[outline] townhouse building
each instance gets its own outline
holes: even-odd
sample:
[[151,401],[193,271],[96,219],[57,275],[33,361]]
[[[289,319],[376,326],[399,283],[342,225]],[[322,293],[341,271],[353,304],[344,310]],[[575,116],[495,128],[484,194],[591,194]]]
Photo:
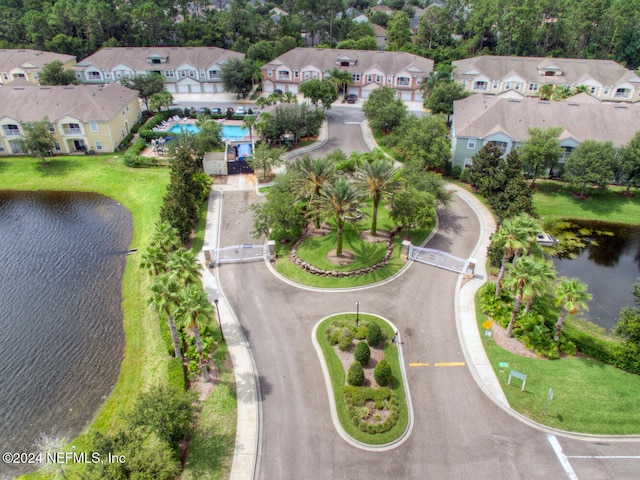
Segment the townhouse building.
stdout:
[[77,79],[86,84],[103,84],[115,82],[123,78],[156,73],[163,77],[165,89],[172,93],[215,93],[224,91],[221,80],[221,67],[230,58],[244,58],[245,54],[216,47],[118,47],[114,48],[104,48],[74,65]]
[[35,84],[39,83],[38,77],[44,65],[57,60],[61,62],[64,70],[71,69],[76,62],[76,56],[29,49],[0,49],[0,85],[6,85],[16,80],[24,81]]
[[328,72],[335,67],[350,72],[354,82],[349,88],[348,94],[356,94],[360,98],[367,98],[373,90],[383,85],[395,89],[398,98],[404,101],[423,101],[420,86],[430,75],[433,70],[433,60],[405,52],[304,48],[296,48],[261,66],[264,92],[272,92],[277,89],[297,94],[301,83],[310,79],[329,78]]
[[135,123],[139,121],[141,115],[137,91],[126,88],[118,83],[105,85],[33,86],[23,83],[19,86],[0,86],[0,103],[3,107],[0,116],[0,155],[22,154],[19,141],[23,134],[23,123],[40,121],[47,117],[50,130],[54,134],[56,142],[53,154],[85,153],[93,151],[97,153],[114,152]]
[[572,89],[582,85],[586,87],[587,93],[602,101],[635,103],[640,99],[640,77],[634,72],[611,60],[600,60],[557,58],[494,56],[479,56],[453,62],[453,79],[463,85],[469,92],[496,95],[509,91],[513,91],[528,97],[538,97],[542,85],[562,86]]
[[538,127],[544,129],[551,127],[562,127],[562,132],[558,138],[564,154],[557,160],[562,164],[575,148],[586,140],[611,141],[615,147],[621,147],[629,142],[640,128],[640,105],[604,103],[595,101],[585,94],[578,95],[563,102],[543,101],[532,98],[502,98],[491,95],[477,94],[454,102],[454,111],[451,131],[453,165],[464,167],[471,165],[473,156],[486,144],[492,143],[502,150],[505,155],[525,143],[530,137],[528,132],[529,128]]

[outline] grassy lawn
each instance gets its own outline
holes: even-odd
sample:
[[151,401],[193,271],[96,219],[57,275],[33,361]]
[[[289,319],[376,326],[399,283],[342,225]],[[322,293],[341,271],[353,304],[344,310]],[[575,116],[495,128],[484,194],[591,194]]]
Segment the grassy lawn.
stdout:
[[537,189],[533,196],[533,202],[536,213],[543,218],[557,218],[595,220],[617,223],[640,224],[640,197],[638,188],[630,190],[635,194],[631,199],[621,194],[626,189],[618,187],[612,187],[604,191],[590,190],[588,199],[583,200],[574,197],[569,186],[561,182],[549,181],[536,181]]
[[[132,214],[134,231],[131,247],[145,249],[157,221],[162,198],[169,180],[169,171],[160,169],[131,169],[123,166],[121,154],[111,155],[55,157],[47,167],[41,167],[35,158],[13,158],[0,160],[0,189],[29,191],[46,190],[96,192],[110,197],[124,205]],[[165,381],[167,356],[161,339],[156,314],[146,303],[146,294],[151,278],[139,268],[139,255],[128,255],[122,286],[122,305],[126,343],[118,382],[87,430],[73,443],[79,451],[87,450],[94,431],[106,432],[115,430],[119,425],[119,415],[128,409],[140,391],[151,385]],[[32,478],[39,478],[35,473]]]
[[[310,237],[303,241],[298,250],[298,257],[317,267],[328,270],[345,271],[350,271],[375,264],[384,257],[387,244],[383,242],[375,243],[365,242],[359,239],[358,233],[370,229],[370,222],[366,220],[357,225],[357,232],[351,224],[346,224],[343,229],[343,248],[352,251],[355,255],[354,261],[347,265],[341,266],[333,264],[326,259],[327,253],[336,248],[336,236],[334,224],[330,222],[334,229],[331,233],[323,237]],[[399,233],[394,240],[394,252],[388,264],[381,268],[368,274],[351,277],[336,278],[324,277],[313,275],[299,268],[289,260],[289,253],[291,245],[276,244],[277,259],[275,265],[276,270],[284,276],[302,285],[324,288],[345,288],[366,285],[381,281],[395,274],[405,265],[406,261],[400,258],[400,250],[403,234]],[[389,231],[395,226],[386,208],[379,208],[378,215],[378,230]],[[410,237],[414,245],[420,245],[431,232],[432,228],[411,230]],[[370,215],[371,206],[362,209],[366,214]]]
[[[332,387],[337,413],[341,424],[346,433],[354,439],[367,444],[376,445],[382,445],[398,439],[406,430],[408,423],[408,410],[405,392],[402,380],[397,348],[388,341],[385,341],[384,354],[391,367],[393,374],[392,390],[396,394],[399,407],[399,417],[397,423],[389,431],[378,434],[369,434],[361,431],[352,423],[345,406],[342,387],[346,384],[345,379],[346,375],[340,360],[327,341],[325,331],[328,325],[336,320],[345,319],[355,320],[355,314],[340,314],[326,319],[318,326],[316,338],[323,352],[325,361],[331,377]],[[373,315],[360,314],[360,318],[379,324],[386,338],[391,338],[395,333],[388,323]]]
[[[640,412],[637,407],[637,400],[640,396],[640,376],[625,372],[614,367],[593,359],[584,357],[566,357],[556,360],[530,359],[513,354],[496,345],[492,339],[483,336],[486,352],[511,407],[536,422],[563,430],[586,433],[619,435],[640,433]],[[521,391],[521,381],[512,379],[511,387],[507,383],[511,368],[527,375],[525,392]],[[479,329],[483,332],[481,325],[487,318],[476,306],[476,316]],[[549,403],[545,414],[544,409],[548,397],[549,389],[553,389],[553,398]],[[499,365],[500,361],[508,363],[508,367],[502,369]],[[567,319],[567,329],[571,324],[571,319]],[[476,295],[476,305],[480,303]]]
[[220,373],[220,379],[207,399],[203,404],[195,431],[189,444],[185,468],[180,478],[184,480],[192,480],[205,478],[215,480],[228,478],[231,468],[235,444],[237,412],[236,403],[235,379],[226,344],[220,343],[214,355],[214,361]]

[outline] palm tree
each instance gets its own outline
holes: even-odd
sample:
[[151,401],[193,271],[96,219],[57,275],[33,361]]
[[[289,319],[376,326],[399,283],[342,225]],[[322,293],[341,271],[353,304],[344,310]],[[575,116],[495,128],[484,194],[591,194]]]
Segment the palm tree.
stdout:
[[297,95],[290,91],[287,91],[282,94],[281,98],[281,102],[286,103],[290,103],[288,104],[294,103],[294,104],[298,102]]
[[[324,185],[333,180],[335,173],[335,164],[329,157],[312,159],[309,155],[305,155],[294,164],[294,168],[301,174],[294,187],[298,196],[308,200],[312,206],[321,195],[321,191]],[[315,219],[315,227],[320,229],[320,215],[316,212]]]
[[567,279],[563,277],[555,288],[555,305],[562,308],[561,313],[556,323],[555,328],[554,341],[558,341],[560,336],[563,325],[567,314],[576,314],[580,309],[588,310],[588,306],[586,302],[592,298],[591,294],[587,293],[588,285],[576,278]]
[[213,316],[213,308],[201,286],[197,284],[190,284],[187,288],[181,291],[179,295],[179,302],[176,311],[176,319],[188,329],[193,332],[200,361],[200,365],[204,365],[204,357],[203,346],[200,331],[200,325]]
[[391,195],[400,188],[400,184],[396,177],[396,171],[392,163],[386,160],[381,160],[377,159],[370,163],[366,162],[361,169],[356,173],[359,185],[362,189],[368,192],[373,204],[373,210],[371,231],[371,235],[377,236],[377,217],[379,205],[383,197]]
[[267,97],[262,96],[258,98],[255,103],[257,107],[262,108],[263,108],[272,104],[271,103]]
[[521,214],[516,217],[505,220],[498,231],[491,240],[504,245],[504,252],[499,273],[496,283],[496,297],[500,296],[502,289],[502,283],[505,273],[506,266],[512,256],[518,257],[521,251],[528,248],[535,243],[535,235],[541,231],[535,219],[525,214]]
[[505,278],[505,286],[515,289],[514,302],[511,317],[506,331],[507,337],[512,337],[512,333],[519,310],[525,294],[525,290],[534,280],[534,276],[533,272],[535,268],[534,263],[536,258],[532,256],[518,257],[514,262],[507,265],[507,275]]
[[170,254],[167,264],[169,270],[181,285],[186,286],[193,283],[199,278],[200,268],[199,264],[197,261],[197,253],[182,247]]
[[254,115],[245,115],[243,119],[242,126],[244,128],[248,128],[250,132],[250,141],[253,147],[253,128],[256,124],[258,119],[258,117]]
[[173,310],[175,306],[174,300],[180,287],[174,277],[171,273],[164,273],[157,276],[150,289],[152,293],[149,303],[155,307],[159,314],[162,313],[166,314],[171,334],[175,357],[182,359],[182,355],[179,338],[176,325],[173,316]]
[[543,84],[545,85],[541,85],[539,89],[538,94],[541,100],[550,100],[553,93],[553,85],[549,84]]
[[152,274],[156,276],[166,270],[167,264],[167,256],[158,245],[150,245],[142,256],[141,258],[140,265],[142,268],[146,269]]
[[363,214],[360,210],[363,198],[363,192],[353,184],[341,177],[335,182],[324,187],[323,195],[320,197],[319,202],[320,211],[335,216],[337,232],[336,256],[342,256],[343,230],[343,226],[346,221],[353,222],[361,218]]
[[555,278],[556,274],[555,268],[552,262],[543,257],[533,257],[535,261],[532,263],[531,282],[525,286],[523,293],[523,299],[526,303],[524,313],[529,312],[532,303],[535,298],[548,290],[551,283]]
[[167,255],[181,246],[178,232],[176,228],[171,226],[171,224],[167,222],[161,222],[156,225],[156,230],[151,239],[151,243],[159,248]]
[[330,76],[330,80],[334,85],[338,93],[342,90],[344,98],[347,94],[347,87],[353,84],[353,79],[352,75],[349,71],[345,70],[341,70],[337,67],[333,67],[331,70],[327,70],[326,73]]

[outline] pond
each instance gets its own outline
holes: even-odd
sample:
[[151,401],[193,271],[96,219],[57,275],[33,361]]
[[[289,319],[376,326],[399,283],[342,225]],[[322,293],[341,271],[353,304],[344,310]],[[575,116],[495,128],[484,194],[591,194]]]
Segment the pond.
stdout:
[[[589,311],[583,313],[584,317],[592,322],[609,330],[614,327],[620,310],[623,306],[633,303],[634,298],[631,292],[640,275],[640,227],[598,222],[571,221],[577,228],[571,229],[586,242],[586,246],[571,250],[575,257],[569,259],[566,255],[553,259],[559,276],[576,277],[587,283],[593,298],[589,303]],[[588,243],[593,240],[593,244]]]
[[[40,433],[64,435],[70,441],[88,424],[117,381],[124,348],[121,302],[122,277],[132,234],[131,214],[117,202],[97,194],[54,192],[6,192],[0,192],[0,276],[3,280],[0,292],[0,377],[0,452],[34,452],[34,442]],[[33,465],[19,468],[0,463],[0,478],[9,478],[33,469]]]

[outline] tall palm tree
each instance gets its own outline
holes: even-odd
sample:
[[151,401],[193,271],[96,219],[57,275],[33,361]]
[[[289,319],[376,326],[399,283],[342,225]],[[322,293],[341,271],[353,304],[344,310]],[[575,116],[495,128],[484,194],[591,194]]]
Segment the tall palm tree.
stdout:
[[506,331],[507,337],[512,337],[512,333],[519,310],[525,294],[525,291],[534,280],[534,276],[533,272],[535,268],[534,263],[536,259],[532,256],[518,257],[514,262],[507,265],[507,274],[504,282],[506,286],[515,290],[515,294],[511,317]]
[[167,261],[168,261],[166,253],[165,254],[159,246],[151,244],[146,250],[141,257],[140,266],[156,276],[165,271],[167,266]]
[[200,266],[197,260],[197,253],[191,250],[181,247],[169,255],[167,266],[176,279],[181,285],[186,286],[193,283],[199,278],[200,270]]
[[327,70],[326,73],[330,76],[330,80],[334,85],[338,93],[342,90],[344,98],[347,94],[347,87],[353,84],[353,78],[351,73],[347,70],[341,70],[337,67],[333,67],[331,70]]
[[389,161],[377,159],[370,163],[366,162],[356,175],[359,186],[365,191],[367,191],[373,203],[373,211],[371,229],[371,235],[377,235],[377,217],[379,205],[382,200],[385,196],[389,196],[399,189],[400,183],[397,178],[394,166]]
[[523,250],[525,250],[535,243],[535,235],[541,231],[535,219],[525,214],[521,214],[516,217],[504,220],[501,226],[494,236],[492,240],[500,244],[504,245],[504,252],[499,273],[496,283],[496,297],[500,296],[502,289],[502,283],[505,273],[507,265],[512,256],[518,257]]
[[293,103],[298,103],[298,100],[297,95],[290,91],[287,91],[282,94],[281,98],[281,102],[290,104]]
[[[294,169],[300,173],[299,179],[295,183],[294,188],[298,196],[307,200],[311,205],[315,205],[316,201],[320,198],[322,189],[325,184],[332,181],[335,176],[335,164],[329,157],[312,159],[309,155],[305,155],[294,164]],[[316,211],[315,218],[315,227],[320,229],[320,215]]]
[[543,257],[533,257],[535,261],[532,263],[531,278],[531,282],[525,286],[523,293],[523,299],[526,303],[524,313],[529,312],[532,303],[535,298],[548,290],[552,282],[555,278],[556,274],[555,268],[552,262]]
[[151,238],[151,244],[159,248],[167,255],[181,246],[179,235],[177,229],[167,222],[161,222],[156,225],[156,230]]
[[360,209],[363,199],[363,192],[352,183],[341,177],[334,182],[324,187],[323,195],[320,197],[319,202],[320,211],[330,215],[334,216],[336,223],[337,235],[336,256],[342,256],[343,246],[343,226],[345,222],[353,222],[364,216]]
[[242,126],[244,128],[245,128],[249,129],[250,135],[250,141],[253,147],[253,128],[256,124],[259,118],[255,115],[245,115],[243,119]]
[[180,288],[177,281],[171,273],[164,273],[159,275],[155,278],[155,282],[151,285],[150,289],[152,293],[149,303],[155,307],[159,314],[163,313],[167,316],[167,320],[171,334],[175,357],[182,359],[181,347],[176,325],[174,320],[173,313],[175,306],[174,300]]
[[200,361],[200,365],[204,365],[204,356],[202,340],[200,333],[200,325],[213,316],[213,308],[208,299],[207,295],[199,284],[191,284],[180,292],[178,305],[176,309],[176,320],[187,328],[193,332]]
[[561,313],[556,323],[555,328],[554,340],[558,342],[563,325],[567,314],[575,314],[580,310],[588,310],[588,306],[586,302],[592,298],[591,294],[587,293],[588,285],[576,278],[566,279],[568,278],[562,278],[554,290],[555,296],[555,305],[562,308]]

